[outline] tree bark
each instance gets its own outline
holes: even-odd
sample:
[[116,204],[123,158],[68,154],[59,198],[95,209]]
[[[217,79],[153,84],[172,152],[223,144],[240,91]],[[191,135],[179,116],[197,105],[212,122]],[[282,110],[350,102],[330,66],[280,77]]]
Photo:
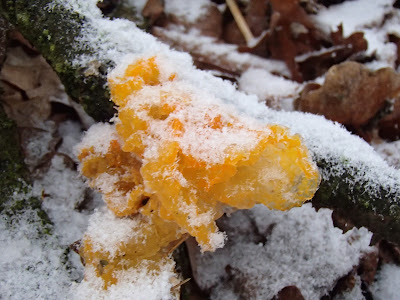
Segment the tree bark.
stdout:
[[[355,180],[355,177],[360,178],[363,172],[361,167],[358,168],[337,158],[336,163],[329,163],[324,159],[318,159],[317,164],[323,177],[318,190],[312,200],[313,206],[317,208],[331,208],[341,217],[358,227],[364,226],[375,234],[375,239],[386,239],[400,245],[400,181],[394,188],[366,180]],[[340,175],[325,175],[330,168],[336,168],[335,164],[340,164],[345,171]],[[378,186],[372,190],[369,185]]]
[[[113,104],[109,98],[109,92],[105,85],[107,68],[113,64],[102,62],[99,75],[85,75],[85,70],[73,66],[71,62],[77,56],[85,52],[90,53],[101,50],[88,47],[83,50],[78,50],[73,48],[74,41],[79,35],[83,25],[86,21],[84,16],[66,10],[61,7],[57,7],[50,12],[47,7],[51,0],[15,0],[11,1],[1,0],[1,14],[21,32],[42,54],[49,62],[61,78],[68,94],[75,100],[80,102],[88,113],[96,120],[107,120],[114,115]],[[338,156],[333,163],[321,158],[317,162],[323,177],[320,187],[312,201],[315,207],[329,207],[350,220],[357,226],[365,226],[377,235],[400,245],[400,181],[394,189],[378,183],[379,189],[371,189],[367,187],[372,183],[368,180],[362,181],[355,180],[353,174],[362,174],[364,169],[344,162]],[[323,175],[330,174],[329,170],[338,166],[344,167],[345,172],[340,175]]]
[[49,8],[50,0],[1,0],[0,13],[13,25],[19,30],[22,34],[45,58],[56,71],[65,87],[66,91],[71,98],[81,104],[90,116],[99,121],[108,121],[115,113],[106,84],[106,70],[112,63],[108,65],[104,63],[98,68],[100,72],[98,75],[85,75],[85,69],[74,66],[71,62],[78,56],[85,53],[90,54],[97,50],[87,47],[85,50],[73,48],[75,39],[79,36],[80,32],[85,21],[85,17],[62,8],[61,6],[55,6],[50,13]]
[[41,209],[41,201],[36,197],[31,197],[30,192],[31,186],[28,171],[24,163],[23,156],[21,152],[16,123],[9,119],[0,105],[0,212],[5,218],[6,222],[12,222],[13,215],[20,214],[29,209],[33,210],[39,218],[41,225],[38,229],[42,235],[51,233],[51,222],[46,212]]

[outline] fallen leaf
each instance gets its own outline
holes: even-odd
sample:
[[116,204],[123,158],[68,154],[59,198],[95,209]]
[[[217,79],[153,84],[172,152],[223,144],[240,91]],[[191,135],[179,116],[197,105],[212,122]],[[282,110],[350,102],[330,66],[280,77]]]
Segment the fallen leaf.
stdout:
[[[299,65],[299,69],[302,75],[304,80],[311,80],[316,78],[325,74],[330,67],[340,63],[367,50],[368,44],[362,32],[356,32],[346,38],[343,37],[343,29],[340,25],[337,31],[331,33],[331,39],[332,45],[323,51],[310,52],[302,57],[296,57],[296,61]],[[360,58],[364,58],[362,55]]]
[[152,25],[162,25],[165,20],[164,8],[163,1],[159,0],[148,0],[142,11],[142,13],[143,17],[147,18],[151,26]]
[[187,18],[181,15],[182,12],[177,13],[173,12],[167,12],[166,10],[167,20],[168,20],[165,25],[167,28],[172,26],[172,27],[177,25],[183,27],[187,31],[195,30],[198,31],[199,35],[207,36],[216,38],[220,38],[222,34],[222,15],[217,6],[214,3],[210,2],[202,6],[202,13],[198,15],[196,19],[191,18]]
[[368,124],[383,107],[387,100],[391,98],[400,88],[400,75],[396,74],[394,70],[390,68],[385,68],[372,72],[361,64],[354,62],[345,62],[330,68],[326,75],[325,83],[321,87],[313,84],[311,86],[307,85],[301,93],[299,98],[295,102],[295,108],[300,111],[309,112],[322,115],[329,119],[357,129]]
[[268,48],[272,58],[284,60],[292,74],[292,79],[301,83],[304,79],[303,75],[296,60],[296,56],[318,50],[327,42],[328,38],[320,30],[315,27],[314,23],[300,4],[300,0],[270,0],[273,11],[269,27],[270,35],[267,41]]
[[366,284],[371,285],[374,281],[375,277],[378,267],[379,258],[377,252],[372,252],[364,255],[361,259],[357,271],[363,282],[368,283]]
[[400,138],[400,95],[395,98],[393,106],[392,112],[381,119],[378,124],[378,133],[381,138],[392,141],[399,140]]
[[394,34],[389,34],[388,37],[389,42],[394,43],[396,45],[397,51],[397,57],[395,63],[396,68],[398,68],[400,64],[400,37],[398,35]]
[[286,286],[288,287],[284,287],[273,299],[274,300],[304,300],[304,298],[299,289],[295,286]]

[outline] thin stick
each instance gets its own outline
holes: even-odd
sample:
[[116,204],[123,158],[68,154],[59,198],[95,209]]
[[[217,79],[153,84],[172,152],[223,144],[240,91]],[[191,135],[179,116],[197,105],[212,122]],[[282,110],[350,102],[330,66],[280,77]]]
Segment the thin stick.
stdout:
[[191,280],[191,278],[188,278],[183,281],[179,283],[171,288],[172,291],[178,288],[184,284]]
[[173,251],[185,241],[189,238],[190,235],[188,234],[184,234],[180,239],[176,241],[176,243],[172,248],[168,250],[167,254],[169,254],[173,252]]
[[254,38],[254,37],[248,25],[238,7],[235,1],[236,0],[226,0],[226,2],[237,24],[239,29],[244,37],[248,46],[251,42]]

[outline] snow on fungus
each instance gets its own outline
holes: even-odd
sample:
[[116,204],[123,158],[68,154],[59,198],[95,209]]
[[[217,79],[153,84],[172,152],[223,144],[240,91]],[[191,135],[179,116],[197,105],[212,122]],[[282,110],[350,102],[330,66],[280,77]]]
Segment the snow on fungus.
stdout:
[[[81,173],[89,179],[89,184],[102,192],[109,209],[118,217],[140,218],[143,238],[120,244],[115,257],[93,248],[90,234],[86,236],[82,253],[87,263],[97,267],[99,276],[109,283],[114,283],[113,269],[128,265],[135,266],[143,259],[157,261],[165,257],[169,247],[187,233],[195,237],[203,251],[212,251],[223,246],[225,235],[218,230],[215,221],[222,216],[227,206],[242,209],[250,208],[257,204],[263,204],[271,209],[286,210],[303,203],[314,195],[320,180],[319,174],[299,136],[290,134],[286,128],[276,125],[266,126],[241,116],[214,97],[198,89],[179,77],[165,59],[159,56],[139,59],[122,70],[115,70],[108,76],[112,99],[118,106],[118,114],[112,127],[115,132],[115,139],[110,140],[107,152],[96,151],[95,138],[90,136],[100,131],[89,129],[80,146]],[[102,260],[107,261],[107,265],[101,264]]]
[[[130,219],[128,218],[118,219],[110,212],[105,214],[100,214],[92,220],[86,233],[83,241],[83,245],[80,249],[80,254],[87,268],[94,270],[97,276],[103,279],[105,288],[117,283],[120,275],[123,271],[141,268],[144,261],[146,261],[146,268],[148,273],[155,275],[163,270],[163,268],[169,264],[173,263],[172,259],[168,255],[175,246],[181,236],[178,229],[172,224],[168,224],[162,219],[155,215],[150,218],[146,216],[137,215],[135,218]],[[173,274],[170,279],[179,281]]]

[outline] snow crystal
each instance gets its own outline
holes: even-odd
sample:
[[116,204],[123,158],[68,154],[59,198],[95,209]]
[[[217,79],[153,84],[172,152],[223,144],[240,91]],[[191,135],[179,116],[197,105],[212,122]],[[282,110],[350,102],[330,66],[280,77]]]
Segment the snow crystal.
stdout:
[[39,197],[43,197],[42,207],[48,214],[51,220],[55,221],[55,232],[59,237],[59,243],[67,246],[80,239],[87,226],[87,216],[75,210],[75,206],[83,200],[85,196],[86,186],[77,172],[66,167],[63,156],[55,155],[52,160],[50,168],[41,178],[34,181],[33,186],[33,192]]
[[378,154],[380,154],[383,159],[385,159],[389,165],[395,167],[396,169],[400,169],[400,141],[396,141],[392,142],[384,142],[373,144],[374,149],[376,150]]
[[278,102],[277,105],[283,108],[287,111],[293,110],[293,99],[297,96],[303,86],[296,82],[286,79],[281,76],[274,75],[263,69],[255,68],[251,68],[244,72],[243,72],[239,80],[239,89],[247,93],[257,95],[260,100],[274,101]]
[[63,248],[59,246],[56,236],[52,234],[40,233],[45,226],[35,210],[27,210],[20,214],[12,217],[11,223],[1,214],[0,219],[0,263],[1,267],[0,278],[0,298],[13,300],[28,299],[66,299],[69,292],[69,288],[73,279],[69,276],[66,263],[67,258],[66,253],[67,247]]
[[392,264],[387,264],[382,266],[382,269],[378,273],[376,277],[376,282],[372,285],[371,290],[375,300],[395,300],[399,299],[400,277],[400,267],[396,265]]
[[97,123],[90,127],[90,128],[86,133],[83,138],[80,144],[75,147],[74,151],[77,156],[84,148],[89,149],[92,147],[95,152],[101,154],[106,154],[108,150],[111,141],[119,139],[115,129],[115,126],[107,123]]
[[[327,209],[320,209],[317,213],[308,203],[302,207],[293,209],[287,212],[271,211],[262,206],[258,206],[248,211],[240,211],[218,223],[228,233],[228,241],[223,249],[219,249],[214,253],[194,254],[195,264],[194,275],[201,288],[212,288],[212,299],[225,299],[220,296],[231,290],[236,291],[241,290],[241,294],[237,294],[237,300],[241,297],[249,299],[270,299],[286,286],[293,285],[298,287],[306,299],[318,299],[329,292],[335,284],[337,279],[347,274],[358,262],[362,254],[374,250],[369,245],[372,234],[364,228],[354,229],[343,234],[341,230],[333,226],[331,215],[332,211]],[[231,271],[238,279],[232,283],[236,289],[229,285],[229,276],[226,272],[228,264]]]
[[161,268],[159,274],[151,273],[146,266],[146,261],[143,261],[139,267],[116,272],[116,276],[118,279],[118,283],[110,286],[105,290],[102,288],[104,283],[101,278],[97,277],[96,271],[91,268],[87,268],[85,273],[86,279],[79,284],[73,287],[74,299],[79,300],[83,299],[88,300],[124,300],[128,299],[143,300],[166,300],[175,299],[171,295],[171,288],[174,286],[170,279],[175,275],[173,271],[174,267],[172,260],[166,260],[160,264]]
[[101,251],[109,253],[111,257],[115,256],[121,244],[127,243],[130,240],[135,237],[140,238],[140,229],[143,225],[138,218],[133,219],[127,218],[117,218],[109,209],[99,209],[90,218],[88,227],[85,235],[88,236],[93,246],[94,251]]
[[81,126],[77,121],[68,120],[67,121],[60,123],[58,127],[58,132],[62,139],[62,143],[57,150],[58,153],[62,153],[68,156],[77,162],[73,149],[76,144],[80,141],[83,133]]
[[345,37],[351,35],[352,33],[363,29],[381,24],[386,14],[392,11],[393,0],[381,0],[377,1],[363,0],[354,0],[352,1],[347,1],[338,5],[332,5],[327,8],[321,8],[318,12],[316,16],[314,16],[314,20],[324,26],[327,26],[328,32],[337,30],[337,28],[341,23],[343,26],[343,33]]
[[165,13],[175,15],[179,18],[188,21],[186,22],[194,23],[202,17],[207,11],[207,7],[210,6],[210,1],[206,0],[187,0],[183,1],[179,0],[166,0],[164,8]]

